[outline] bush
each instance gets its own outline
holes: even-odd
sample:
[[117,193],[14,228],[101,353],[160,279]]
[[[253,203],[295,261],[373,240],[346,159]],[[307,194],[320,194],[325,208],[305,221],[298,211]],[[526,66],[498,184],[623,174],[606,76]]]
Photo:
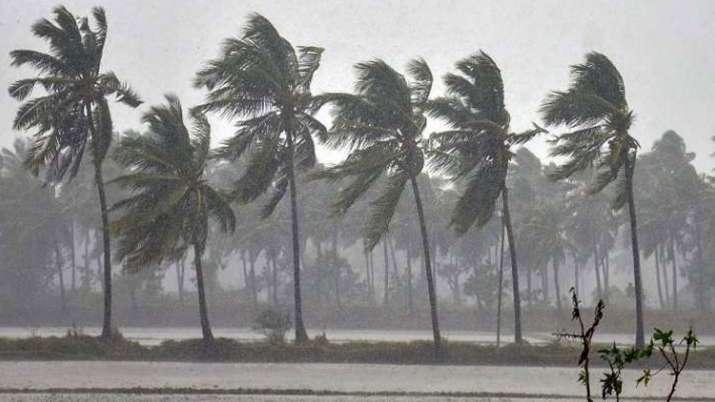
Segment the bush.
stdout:
[[262,333],[266,336],[268,342],[272,344],[282,344],[285,340],[285,335],[292,326],[290,317],[287,312],[281,312],[274,310],[268,309],[261,312],[254,320],[253,329]]

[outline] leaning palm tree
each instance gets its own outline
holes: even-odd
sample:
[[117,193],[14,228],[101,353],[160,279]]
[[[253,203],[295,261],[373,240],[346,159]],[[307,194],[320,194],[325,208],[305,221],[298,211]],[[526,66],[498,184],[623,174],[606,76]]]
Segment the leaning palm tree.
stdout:
[[[50,43],[50,51],[46,53],[39,51],[22,49],[11,51],[12,66],[31,66],[39,72],[39,76],[16,81],[9,88],[10,95],[22,102],[13,124],[15,129],[22,130],[36,129],[34,142],[27,160],[28,167],[37,175],[43,166],[47,170],[49,180],[60,180],[68,174],[71,180],[77,173],[85,150],[88,144],[94,166],[95,182],[99,197],[102,227],[104,256],[104,314],[102,338],[109,339],[112,333],[111,307],[112,303],[110,239],[106,197],[102,171],[102,164],[112,141],[112,125],[107,97],[113,95],[118,101],[131,107],[137,107],[141,102],[137,95],[113,73],[101,71],[101,63],[107,36],[107,20],[103,8],[94,8],[92,12],[95,28],[91,27],[87,18],[78,19],[64,7],[54,8],[54,23],[44,18],[32,26],[33,35]],[[36,87],[43,87],[43,95],[28,99]]]
[[296,342],[301,343],[307,340],[302,314],[300,275],[300,241],[295,168],[306,169],[315,165],[316,159],[312,135],[326,131],[322,124],[312,117],[308,111],[311,98],[310,87],[314,73],[318,68],[323,49],[316,47],[299,47],[297,51],[278,32],[268,19],[254,13],[249,19],[241,37],[226,39],[220,58],[209,62],[196,76],[195,85],[209,90],[205,104],[198,106],[203,111],[221,113],[224,117],[238,118],[236,134],[224,143],[219,155],[229,159],[247,159],[244,174],[236,180],[235,195],[240,202],[250,202],[267,192],[271,192],[262,215],[269,217],[288,189],[290,195],[294,281],[295,334]]
[[343,214],[375,184],[383,187],[380,196],[372,202],[372,206],[365,228],[365,246],[370,252],[387,232],[396,208],[405,188],[409,183],[414,198],[420,229],[432,323],[435,355],[439,359],[443,354],[437,312],[437,305],[425,214],[418,185],[418,177],[424,166],[424,143],[422,136],[426,123],[424,112],[432,86],[432,73],[423,59],[417,59],[409,63],[408,72],[414,80],[410,83],[381,59],[357,64],[357,81],[354,94],[338,93],[322,95],[316,99],[316,107],[328,104],[333,106],[334,118],[333,125],[328,135],[323,138],[327,145],[334,148],[346,148],[351,152],[344,162],[321,171],[316,177],[332,180],[351,179],[338,193],[334,207],[337,214]]
[[516,246],[512,224],[506,179],[513,153],[511,149],[513,145],[525,143],[545,130],[537,126],[522,133],[510,132],[510,116],[504,105],[503,83],[500,70],[491,57],[481,51],[456,63],[459,74],[448,73],[444,78],[448,96],[430,101],[429,109],[431,116],[444,120],[451,126],[449,130],[431,135],[434,146],[432,154],[435,167],[448,173],[452,179],[464,182],[463,189],[452,215],[451,224],[458,234],[465,234],[472,226],[483,227],[491,220],[498,198],[502,198],[502,218],[508,240],[512,273],[515,343],[522,343],[521,314]]
[[613,205],[614,209],[621,209],[627,202],[630,221],[630,230],[633,259],[636,312],[636,330],[635,339],[636,347],[644,347],[642,287],[635,204],[633,193],[633,181],[638,143],[628,132],[635,116],[627,104],[623,79],[618,70],[605,55],[595,52],[586,55],[585,63],[571,66],[572,81],[567,91],[555,91],[548,95],[540,109],[545,123],[554,126],[568,126],[572,132],[559,135],[552,140],[552,156],[567,157],[567,161],[557,167],[550,175],[553,180],[565,179],[594,165],[598,172],[589,192],[594,195],[615,181],[616,195]]
[[192,134],[185,124],[181,104],[174,95],[166,95],[167,104],[153,107],[143,117],[142,121],[148,125],[148,133],[141,135],[132,135],[122,138],[114,154],[117,161],[131,171],[111,181],[134,191],[132,195],[116,203],[113,208],[123,212],[122,216],[112,222],[112,228],[119,234],[118,258],[125,260],[129,269],[137,270],[150,266],[159,266],[165,259],[180,260],[189,248],[193,248],[193,252],[197,283],[200,319],[204,344],[209,345],[213,339],[209,321],[204,285],[202,258],[206,246],[210,217],[223,231],[233,232],[236,223],[234,214],[227,198],[209,183],[205,170],[209,156],[210,126],[204,116],[197,113],[192,115]]

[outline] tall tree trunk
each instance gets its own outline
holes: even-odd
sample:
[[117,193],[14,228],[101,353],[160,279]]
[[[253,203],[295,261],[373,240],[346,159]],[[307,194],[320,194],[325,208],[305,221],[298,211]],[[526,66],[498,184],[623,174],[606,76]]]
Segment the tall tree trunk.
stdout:
[[71,248],[70,252],[71,264],[71,287],[72,297],[76,297],[76,269],[77,271],[76,262],[76,243],[75,228],[75,224],[74,220],[71,220],[70,225],[70,237]]
[[294,273],[293,277],[294,293],[294,312],[295,342],[299,344],[305,343],[308,339],[308,337],[303,320],[302,311],[302,300],[300,278],[300,240],[298,214],[296,182],[294,168],[294,143],[293,132],[291,123],[288,118],[286,132],[288,151],[287,173],[289,185],[292,231],[292,252]]
[[553,266],[553,270],[555,290],[555,295],[557,310],[560,314],[562,311],[560,284],[559,276],[560,262],[558,257],[554,258],[552,262]]
[[603,299],[603,291],[600,272],[599,261],[598,244],[597,246],[596,242],[594,238],[593,245],[593,255],[594,269],[597,287],[597,295],[598,299]]
[[678,279],[677,270],[677,258],[675,250],[675,244],[674,237],[672,233],[670,233],[669,250],[669,254],[671,262],[672,276],[672,304],[673,310],[678,311],[678,286],[677,277]]
[[531,310],[532,304],[533,295],[532,280],[532,271],[531,266],[527,266],[527,298],[527,305]]
[[102,162],[100,159],[98,145],[98,140],[90,103],[85,103],[85,112],[91,135],[91,142],[94,154],[93,157],[95,180],[100,204],[100,208],[103,251],[104,285],[103,283],[104,297],[104,307],[103,322],[101,338],[107,340],[111,339],[112,335],[112,283],[110,238],[108,210],[102,170]]
[[665,304],[670,308],[670,279],[668,279],[668,267],[664,264],[666,264],[667,258],[666,247],[663,245],[658,247],[658,260],[660,260],[660,268],[662,269],[663,279],[663,296],[665,296]]
[[636,323],[635,346],[638,348],[643,348],[645,344],[644,332],[643,309],[642,303],[643,297],[641,275],[640,258],[638,242],[636,214],[633,186],[633,177],[635,166],[635,152],[632,160],[628,156],[625,163],[627,200],[629,211],[632,252],[633,256],[635,297],[636,311]]
[[384,282],[383,289],[384,287],[383,304],[387,310],[389,307],[389,267],[388,252],[387,235],[386,233],[382,240],[383,246],[384,271]]
[[257,312],[258,306],[258,297],[257,282],[255,270],[255,263],[258,257],[256,253],[249,251],[248,261],[249,263],[249,269],[250,285],[251,295],[253,310]]
[[437,304],[432,269],[431,264],[430,251],[424,212],[416,178],[415,176],[411,176],[411,181],[413,193],[417,209],[422,239],[425,265],[425,272],[427,283],[429,301],[433,333],[434,347],[435,358],[440,359],[444,356],[442,348],[441,336],[439,326]]
[[497,322],[496,345],[498,349],[500,347],[501,335],[501,328],[503,289],[503,271],[504,255],[505,233],[505,227],[503,215],[501,221],[500,242],[499,257],[498,280],[497,310]]
[[63,266],[63,261],[60,248],[58,243],[56,240],[54,243],[55,259],[55,263],[58,274],[59,288],[60,293],[61,311],[64,314],[67,310],[67,304],[66,299],[64,279]]
[[338,254],[338,239],[337,230],[333,233],[332,244],[332,251],[335,267],[334,265],[335,273],[334,271],[335,279],[335,283],[336,305],[338,310],[342,310],[341,299],[340,287],[341,271],[341,267],[339,263]]
[[368,258],[370,274],[371,281],[372,281],[370,286],[372,290],[373,296],[373,300],[371,301],[375,301],[374,296],[376,295],[375,278],[374,260],[372,251],[371,249],[368,253]]
[[390,253],[390,257],[392,262],[393,272],[396,278],[400,277],[399,276],[399,271],[397,263],[397,256],[394,245],[393,243],[391,234],[388,231],[387,236],[387,240]]
[[278,301],[278,269],[276,259],[276,255],[271,255],[272,275],[272,285],[273,289],[272,296],[272,302],[273,306],[277,306],[279,304]]
[[602,260],[601,266],[603,271],[604,296],[604,300],[607,305],[609,303],[610,287],[610,283],[609,279],[610,273],[610,260],[609,251],[607,247],[601,256]]
[[200,244],[196,243],[194,245],[194,260],[196,275],[199,304],[199,310],[203,341],[205,346],[210,346],[214,340],[209,321],[207,302],[205,293],[203,269],[202,262],[203,248]]
[[364,254],[366,274],[366,281],[367,293],[368,303],[372,303],[373,301],[373,293],[371,273],[370,271],[369,256],[368,254],[365,250],[363,253]]
[[574,288],[576,292],[577,295],[580,294],[580,271],[581,267],[579,262],[574,259]]
[[502,190],[502,203],[503,213],[509,247],[512,269],[512,278],[514,314],[514,331],[515,343],[519,344],[523,343],[521,324],[521,305],[519,291],[519,281],[518,274],[517,255],[509,209],[508,191],[505,185]]
[[325,259],[323,258],[322,243],[320,240],[316,240],[316,259],[320,262],[316,266],[317,273],[315,281],[316,293],[316,298],[319,305],[322,305],[322,286],[323,272],[320,271],[325,267],[321,265],[325,263]]
[[542,292],[543,302],[547,305],[549,304],[550,294],[550,292],[548,284],[548,263],[544,263],[542,271]]
[[656,271],[656,278],[658,297],[660,308],[663,309],[665,308],[663,294],[662,290],[661,275],[660,263],[659,252],[657,245],[654,252],[655,267]]
[[703,222],[705,219],[705,215],[702,203],[698,203],[696,209],[694,222],[695,246],[696,246],[695,253],[696,263],[698,267],[698,274],[696,282],[696,305],[699,311],[704,312],[709,308],[709,301],[706,292],[704,252],[703,237]]
[[406,251],[406,260],[407,282],[407,290],[406,294],[407,298],[407,307],[410,314],[414,313],[413,283],[412,258],[409,247]]

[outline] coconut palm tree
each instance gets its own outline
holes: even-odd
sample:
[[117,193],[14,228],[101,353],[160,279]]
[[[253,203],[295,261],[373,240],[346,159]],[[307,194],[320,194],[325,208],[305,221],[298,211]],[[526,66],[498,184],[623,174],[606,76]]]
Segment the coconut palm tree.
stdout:
[[643,297],[635,202],[633,192],[633,178],[639,142],[628,133],[635,115],[626,102],[624,82],[620,73],[605,55],[595,52],[586,54],[585,63],[571,66],[572,81],[567,91],[555,91],[549,94],[542,105],[541,111],[545,124],[553,126],[567,126],[571,132],[558,135],[552,141],[552,156],[567,157],[566,161],[551,172],[550,177],[555,180],[563,179],[594,165],[598,172],[589,192],[593,194],[598,193],[611,183],[616,185],[616,196],[613,205],[614,209],[621,209],[627,202],[630,221],[631,244],[633,257],[636,318],[636,330],[635,339],[636,347],[644,347],[643,310]]
[[[78,19],[65,8],[60,6],[54,9],[54,22],[43,18],[32,26],[33,35],[50,43],[50,52],[21,49],[10,52],[11,64],[16,67],[29,66],[37,70],[39,76],[18,80],[9,87],[9,95],[22,102],[13,124],[16,130],[36,130],[27,163],[32,172],[36,174],[45,166],[49,180],[61,180],[67,173],[71,179],[77,174],[85,150],[88,144],[94,167],[94,177],[99,197],[102,226],[104,261],[104,314],[102,338],[109,339],[112,333],[111,308],[112,304],[110,239],[107,206],[102,169],[102,164],[112,141],[112,125],[107,98],[112,95],[119,102],[136,108],[141,102],[137,94],[111,72],[102,71],[101,64],[107,37],[107,20],[103,8],[93,8],[92,13],[95,27],[91,27],[88,18]],[[43,87],[43,95],[28,99],[36,87]]]
[[254,13],[249,19],[241,37],[226,39],[220,58],[209,62],[197,75],[194,85],[209,90],[206,102],[198,107],[202,111],[217,112],[226,117],[238,119],[236,134],[224,143],[219,155],[229,159],[246,159],[245,172],[236,180],[235,195],[240,202],[249,202],[270,191],[269,199],[263,211],[264,218],[270,215],[288,190],[290,197],[294,280],[295,334],[296,342],[301,343],[308,339],[303,321],[300,279],[300,240],[296,180],[296,170],[314,167],[316,160],[312,135],[326,132],[324,126],[309,113],[311,97],[310,87],[313,76],[318,67],[323,49],[316,47],[298,47],[297,52],[288,41],[282,37],[267,18]]
[[502,197],[502,211],[511,258],[514,307],[514,322],[515,342],[523,342],[521,327],[521,314],[516,246],[510,211],[506,178],[512,156],[512,146],[525,143],[544,130],[537,126],[522,133],[510,132],[510,116],[504,105],[504,88],[500,70],[492,58],[481,51],[456,63],[458,74],[449,73],[443,78],[449,95],[430,101],[429,110],[431,115],[448,123],[451,129],[431,135],[435,148],[432,153],[434,164],[439,170],[446,171],[453,180],[464,180],[464,189],[452,213],[451,226],[460,234],[466,233],[472,226],[482,227],[488,223],[494,212],[497,200]]
[[166,95],[167,104],[153,107],[141,118],[148,127],[147,134],[122,138],[114,155],[117,161],[131,171],[111,181],[122,187],[132,189],[133,195],[116,203],[113,208],[123,212],[122,216],[112,222],[112,228],[119,234],[118,258],[125,259],[129,270],[137,270],[151,265],[158,266],[165,259],[180,260],[189,248],[193,249],[203,341],[208,346],[213,340],[205,297],[202,258],[206,245],[210,219],[216,222],[223,231],[232,232],[235,228],[235,217],[227,199],[221,192],[209,184],[205,170],[209,156],[210,126],[204,116],[196,113],[191,116],[192,132],[185,125],[183,112],[179,99],[172,95]]
[[391,221],[406,186],[411,187],[420,228],[421,239],[432,324],[435,356],[439,358],[443,355],[427,226],[417,178],[424,166],[424,143],[422,136],[426,123],[424,112],[432,86],[432,73],[424,60],[418,59],[409,62],[407,70],[413,81],[408,83],[404,76],[380,59],[356,64],[357,80],[354,94],[341,93],[325,94],[316,99],[316,108],[328,103],[333,106],[334,120],[329,134],[323,138],[326,145],[335,148],[345,148],[351,152],[345,161],[321,171],[316,177],[334,180],[345,178],[350,180],[338,193],[333,208],[339,214],[343,214],[374,185],[380,184],[382,188],[378,197],[372,201],[364,232],[366,249],[370,251],[377,245],[387,232]]

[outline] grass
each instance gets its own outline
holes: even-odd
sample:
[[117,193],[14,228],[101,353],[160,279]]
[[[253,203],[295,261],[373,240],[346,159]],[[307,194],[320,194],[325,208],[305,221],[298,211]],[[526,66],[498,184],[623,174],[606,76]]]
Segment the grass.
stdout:
[[[304,345],[288,344],[271,344],[262,342],[244,343],[225,338],[217,338],[211,351],[207,353],[200,339],[176,341],[166,341],[157,346],[144,346],[117,335],[110,344],[93,337],[70,332],[65,337],[37,337],[17,339],[0,338],[0,360],[111,360],[134,361],[273,362],[308,363],[420,364],[436,364],[433,355],[432,344],[426,341],[406,342],[353,342],[334,344],[324,340],[312,341]],[[463,365],[576,366],[580,349],[573,345],[557,343],[545,345],[520,345],[511,344],[500,348],[490,345],[482,345],[460,342],[446,342],[447,357],[439,364]],[[715,348],[701,348],[692,354],[689,364],[690,369],[715,369]],[[595,355],[592,361],[598,366],[602,362]],[[601,349],[598,345],[593,350]]]

